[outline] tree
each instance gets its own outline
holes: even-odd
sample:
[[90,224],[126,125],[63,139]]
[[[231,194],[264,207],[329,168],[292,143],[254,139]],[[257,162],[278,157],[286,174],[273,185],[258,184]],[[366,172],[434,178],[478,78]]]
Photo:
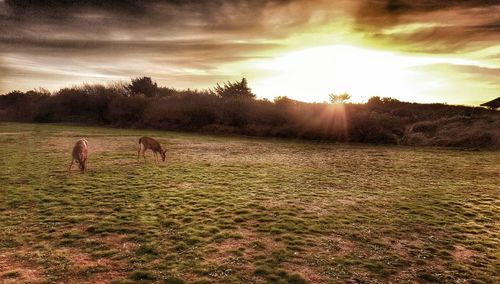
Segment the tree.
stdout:
[[229,82],[225,83],[222,87],[219,83],[213,90],[214,94],[223,98],[247,99],[254,99],[256,95],[252,93],[252,92],[248,85],[246,78],[242,78],[241,80],[233,83]]
[[151,78],[149,77],[137,77],[139,78],[132,79],[130,84],[129,84],[125,87],[130,94],[133,95],[137,95],[142,94],[147,97],[153,97],[158,95],[158,88],[156,82],[153,82]]
[[336,94],[332,93],[328,95],[330,103],[335,104],[343,104],[347,102],[351,97],[352,96],[347,93],[339,94]]
[[391,105],[393,106],[403,104],[402,102],[394,98],[389,97],[385,97],[373,96],[375,97],[371,97],[367,102],[367,105],[370,106],[380,106],[384,105],[388,106]]
[[383,103],[380,97],[378,96],[374,96],[372,97],[367,101],[367,105],[372,106],[381,105]]

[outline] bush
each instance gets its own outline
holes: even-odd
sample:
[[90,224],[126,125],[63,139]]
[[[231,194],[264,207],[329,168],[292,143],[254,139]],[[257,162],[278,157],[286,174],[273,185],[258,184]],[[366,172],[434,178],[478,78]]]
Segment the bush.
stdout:
[[486,109],[438,104],[421,104],[401,102],[395,99],[374,97],[369,100],[367,104],[350,104],[306,103],[290,99],[285,96],[278,97],[272,102],[268,100],[256,100],[245,79],[234,83],[229,82],[212,90],[179,90],[158,86],[148,77],[132,79],[131,84],[93,85],[86,84],[62,89],[52,94],[42,89],[25,92],[13,91],[0,97],[0,121],[38,122],[75,122],[126,127],[141,127],[170,130],[198,131],[223,134],[237,134],[335,141],[394,144],[469,147],[500,149],[500,117],[499,112]]

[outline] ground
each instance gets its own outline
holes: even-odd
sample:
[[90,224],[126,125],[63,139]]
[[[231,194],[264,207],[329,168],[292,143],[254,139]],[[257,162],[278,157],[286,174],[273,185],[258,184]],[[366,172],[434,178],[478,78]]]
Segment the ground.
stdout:
[[[335,144],[285,140],[210,136],[169,132],[130,130],[64,125],[22,124],[1,123],[0,131],[0,282],[9,283],[132,283],[137,282],[182,283],[407,283],[423,282],[462,283],[500,283],[500,278],[500,152],[466,151],[454,149]],[[138,138],[144,135],[156,137],[168,151],[166,163],[155,163],[151,152],[147,153],[147,162],[137,159]],[[83,136],[90,143],[88,171],[81,175],[76,167],[68,174],[72,145]]]

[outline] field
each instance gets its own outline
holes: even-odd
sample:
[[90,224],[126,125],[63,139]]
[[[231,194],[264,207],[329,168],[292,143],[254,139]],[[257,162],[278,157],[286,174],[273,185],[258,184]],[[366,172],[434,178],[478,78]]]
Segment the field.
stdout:
[[[464,151],[453,149],[315,143],[302,141],[211,136],[177,133],[59,125],[1,123],[0,131],[0,282],[9,283],[29,282],[116,283],[153,282],[166,283],[398,283],[431,282],[454,283],[500,283],[500,153],[488,151]],[[147,153],[147,161],[137,160],[137,141],[142,134],[156,137],[168,149],[166,163],[155,164],[152,153]],[[82,175],[75,167],[68,174],[72,145],[80,137],[86,137],[90,145],[89,170]]]

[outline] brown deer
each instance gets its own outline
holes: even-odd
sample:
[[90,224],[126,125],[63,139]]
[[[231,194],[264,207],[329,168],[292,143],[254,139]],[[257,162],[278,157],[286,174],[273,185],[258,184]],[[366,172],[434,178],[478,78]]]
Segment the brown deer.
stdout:
[[72,160],[68,170],[69,171],[71,170],[72,166],[75,161],[77,162],[81,172],[84,172],[86,168],[86,164],[88,156],[88,143],[86,139],[79,139],[75,144],[72,151]]
[[165,162],[166,154],[166,150],[163,150],[159,142],[152,138],[148,137],[141,137],[139,140],[139,145],[140,147],[138,151],[138,159],[140,158],[141,152],[145,162],[146,160],[144,153],[149,149],[153,152],[155,156],[155,160],[157,160],[157,155],[160,154],[162,161]]

